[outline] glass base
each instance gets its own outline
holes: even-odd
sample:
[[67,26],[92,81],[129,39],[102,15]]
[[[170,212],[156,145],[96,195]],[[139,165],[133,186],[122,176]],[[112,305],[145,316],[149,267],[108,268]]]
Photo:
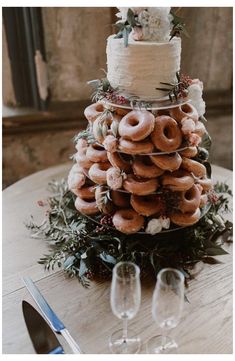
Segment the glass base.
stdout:
[[147,353],[152,354],[171,354],[169,353],[176,354],[177,352],[178,346],[176,342],[171,338],[167,336],[159,335],[157,336],[155,336],[149,339],[147,343]]
[[135,354],[139,352],[140,350],[141,342],[140,338],[133,330],[129,329],[128,328],[127,335],[127,339],[123,339],[123,329],[121,329],[116,331],[110,336],[109,343],[110,350],[115,354]]

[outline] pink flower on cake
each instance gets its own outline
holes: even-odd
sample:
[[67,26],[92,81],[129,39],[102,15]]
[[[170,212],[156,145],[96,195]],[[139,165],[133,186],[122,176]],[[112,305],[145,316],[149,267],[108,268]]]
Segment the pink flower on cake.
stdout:
[[191,145],[193,146],[197,146],[199,145],[201,141],[201,137],[198,135],[194,133],[190,133],[192,134],[189,134],[188,139]]
[[143,31],[141,27],[134,27],[132,30],[131,35],[133,39],[134,40],[138,41],[143,40]]
[[112,135],[107,135],[109,136],[106,136],[104,140],[103,145],[106,150],[111,153],[115,152],[117,149],[118,141],[116,137]]
[[110,188],[114,190],[120,189],[122,186],[123,180],[123,176],[120,169],[118,168],[112,167],[108,169],[106,175],[107,183]]

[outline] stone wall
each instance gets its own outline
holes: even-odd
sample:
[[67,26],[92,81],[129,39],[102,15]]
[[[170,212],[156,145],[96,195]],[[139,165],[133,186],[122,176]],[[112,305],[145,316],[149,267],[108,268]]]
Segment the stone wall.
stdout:
[[42,8],[46,53],[48,67],[49,81],[52,100],[58,101],[70,101],[88,99],[90,90],[86,83],[89,80],[104,76],[104,74],[101,69],[106,69],[106,39],[111,33],[111,12],[110,8]]

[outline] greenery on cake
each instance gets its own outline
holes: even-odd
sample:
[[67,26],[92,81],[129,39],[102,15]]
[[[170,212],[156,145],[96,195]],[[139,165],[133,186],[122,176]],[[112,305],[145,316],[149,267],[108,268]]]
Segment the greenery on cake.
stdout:
[[175,12],[171,9],[167,7],[142,7],[136,8],[119,7],[119,12],[116,17],[121,18],[114,24],[118,31],[114,38],[123,38],[125,47],[129,46],[128,45],[129,36],[131,36],[133,40],[139,41],[144,40],[158,41],[159,42],[171,40],[176,36],[180,36],[182,34],[188,36],[185,26],[184,19],[177,15],[179,9]]
[[130,260],[141,266],[142,276],[151,275],[155,276],[161,268],[170,266],[178,268],[186,275],[186,283],[193,278],[194,269],[198,262],[213,264],[221,263],[215,256],[228,254],[223,248],[223,244],[232,242],[232,223],[224,219],[223,214],[230,211],[228,197],[233,195],[226,183],[217,183],[209,197],[210,209],[200,220],[196,225],[182,229],[179,233],[170,234],[161,238],[161,235],[157,237],[146,235],[144,239],[139,234],[127,235],[119,232],[111,227],[111,216],[100,216],[94,220],[78,212],[74,206],[75,196],[69,191],[65,180],[51,182],[49,186],[52,196],[46,201],[38,201],[39,206],[46,207],[46,219],[39,225],[34,222],[33,218],[28,222],[27,227],[30,231],[33,238],[45,239],[50,252],[42,257],[39,261],[48,270],[58,267],[71,277],[76,277],[84,286],[88,286],[90,279],[98,277],[107,278],[111,277],[112,269],[116,263],[122,260]]

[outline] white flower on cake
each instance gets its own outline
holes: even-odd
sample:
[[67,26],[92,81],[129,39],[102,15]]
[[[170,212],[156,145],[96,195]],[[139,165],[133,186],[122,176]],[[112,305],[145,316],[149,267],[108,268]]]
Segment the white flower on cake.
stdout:
[[160,217],[156,219],[151,219],[148,223],[145,232],[149,234],[154,235],[162,231],[162,229],[169,229],[170,225],[170,219],[166,217]]
[[171,22],[173,18],[170,12],[170,7],[151,7],[147,8],[139,14],[138,19],[143,29],[143,40],[157,41],[161,42],[162,41],[169,41],[170,33],[172,28],[172,24]]
[[116,15],[117,17],[121,19],[121,21],[125,21],[124,22],[128,19],[127,18],[128,7],[118,7],[119,11]]
[[198,79],[194,79],[193,78],[192,83],[188,88],[188,96],[190,100],[191,98],[191,103],[196,109],[199,115],[199,117],[204,115],[205,113],[205,108],[206,106],[204,101],[202,97],[203,89],[203,83]]

